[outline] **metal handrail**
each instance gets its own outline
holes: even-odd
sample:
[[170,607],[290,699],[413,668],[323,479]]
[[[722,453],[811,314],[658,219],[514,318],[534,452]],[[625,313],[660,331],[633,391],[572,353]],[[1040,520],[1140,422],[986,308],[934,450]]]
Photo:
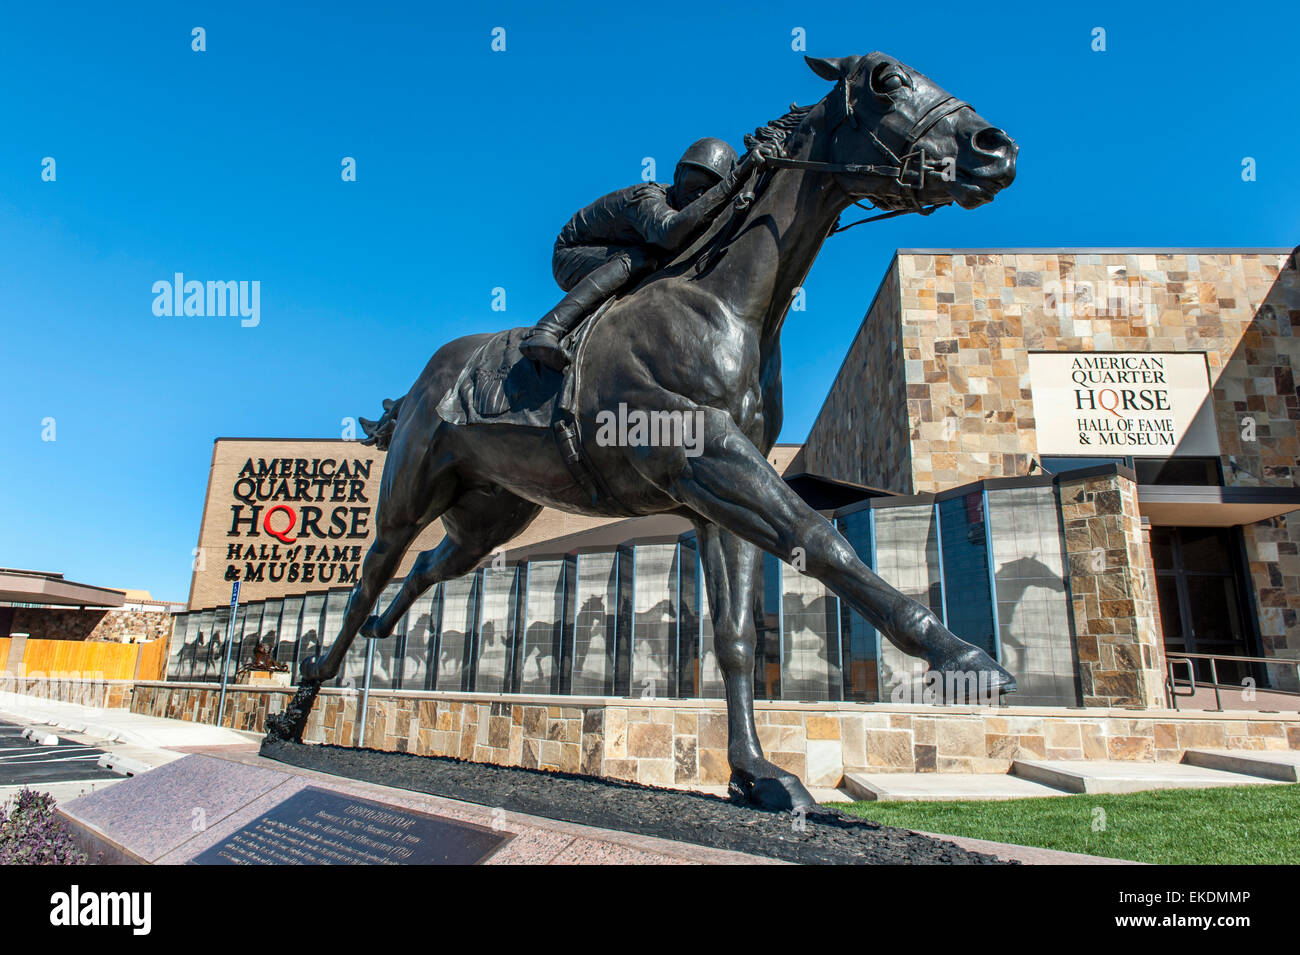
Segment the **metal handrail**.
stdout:
[[[1179,709],[1177,701],[1178,696],[1194,696],[1198,687],[1193,660],[1209,660],[1211,675],[1210,685],[1214,689],[1216,705],[1215,711],[1222,712],[1220,685],[1217,675],[1216,660],[1261,664],[1273,666],[1290,664],[1296,667],[1297,681],[1300,682],[1300,660],[1220,654],[1207,654],[1187,652],[1170,653],[1166,651],[1166,684],[1167,696],[1174,710]],[[1178,694],[1174,668],[1175,664],[1182,662],[1188,667],[1190,693]],[[1270,692],[1288,694],[1292,691],[1278,690],[1270,690]]]

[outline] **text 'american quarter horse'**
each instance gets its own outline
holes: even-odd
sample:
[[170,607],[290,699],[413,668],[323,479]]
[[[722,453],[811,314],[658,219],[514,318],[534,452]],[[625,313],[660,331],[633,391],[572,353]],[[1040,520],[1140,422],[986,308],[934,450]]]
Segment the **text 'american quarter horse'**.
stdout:
[[[906,653],[924,659],[939,676],[980,674],[982,684],[1004,693],[1016,688],[1014,678],[982,650],[950,633],[933,612],[880,580],[834,527],[787,486],[766,459],[783,425],[780,336],[789,305],[843,211],[864,201],[892,216],[953,204],[969,210],[988,202],[1014,179],[1018,147],[1008,135],[922,74],[879,52],[837,59],[806,59],[834,88],[813,106],[797,107],[745,138],[749,152],[724,175],[706,176],[690,196],[661,192],[678,203],[654,229],[664,245],[623,257],[612,280],[605,263],[571,286],[570,296],[538,328],[463,337],[438,349],[408,392],[372,427],[387,446],[375,535],[333,646],[301,664],[301,688],[287,711],[269,722],[271,735],[299,741],[320,683],[335,677],[356,634],[385,639],[419,595],[435,584],[467,573],[524,530],[545,506],[590,515],[624,516],[670,513],[688,518],[696,529],[728,709],[731,792],[766,809],[794,809],[814,802],[797,777],[764,759],[754,722],[755,594],[762,550],[802,566]],[[611,410],[624,407],[688,425],[693,441],[650,445],[596,439]],[[446,535],[435,549],[421,553],[394,600],[376,617],[370,613],[419,531],[441,516]],[[602,307],[572,334],[567,316],[595,303]],[[732,160],[702,148],[698,169]]]

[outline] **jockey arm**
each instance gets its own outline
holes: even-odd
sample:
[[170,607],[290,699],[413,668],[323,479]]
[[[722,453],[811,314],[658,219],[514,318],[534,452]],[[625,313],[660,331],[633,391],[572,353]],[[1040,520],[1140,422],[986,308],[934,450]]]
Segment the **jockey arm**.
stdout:
[[752,152],[724,178],[697,199],[679,211],[675,209],[661,196],[649,195],[635,207],[636,227],[647,243],[673,253],[682,248],[701,226],[714,219],[734,196],[756,166],[760,168],[766,156],[759,152]]

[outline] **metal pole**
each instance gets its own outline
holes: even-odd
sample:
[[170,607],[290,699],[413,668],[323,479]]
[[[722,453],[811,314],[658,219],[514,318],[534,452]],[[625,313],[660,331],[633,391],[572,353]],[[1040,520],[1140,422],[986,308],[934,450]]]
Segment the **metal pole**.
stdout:
[[367,711],[370,686],[373,667],[375,640],[367,638],[367,644],[358,720],[359,730],[358,746],[362,748],[365,744]]
[[228,675],[233,639],[233,633],[237,612],[239,593],[239,580],[235,579],[232,584],[231,606],[226,635],[226,643],[221,676],[220,687],[219,708],[216,720],[216,726],[222,726],[227,690]]
[[1222,706],[1215,659],[1212,656],[1210,659],[1211,675],[1215,693],[1216,705],[1216,711],[1222,711]]

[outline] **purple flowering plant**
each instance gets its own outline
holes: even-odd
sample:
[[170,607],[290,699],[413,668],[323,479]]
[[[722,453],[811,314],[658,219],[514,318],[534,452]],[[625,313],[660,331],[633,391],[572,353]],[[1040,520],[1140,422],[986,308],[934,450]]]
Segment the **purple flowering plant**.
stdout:
[[87,865],[87,856],[78,850],[66,825],[54,815],[55,801],[50,795],[24,787],[10,804],[0,804],[0,865]]

